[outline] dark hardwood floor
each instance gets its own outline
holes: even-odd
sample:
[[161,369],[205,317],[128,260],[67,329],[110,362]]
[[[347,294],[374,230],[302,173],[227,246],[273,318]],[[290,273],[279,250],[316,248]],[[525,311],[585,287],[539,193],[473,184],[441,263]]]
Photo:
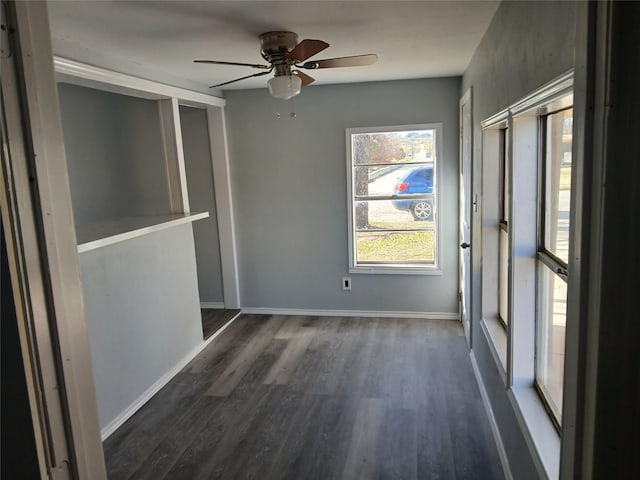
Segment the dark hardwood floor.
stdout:
[[206,341],[209,338],[240,312],[238,309],[201,309],[203,332],[203,336]]
[[109,479],[378,479],[504,479],[488,420],[473,373],[461,327],[457,322],[382,318],[310,317],[242,315],[148,403],[104,443]]

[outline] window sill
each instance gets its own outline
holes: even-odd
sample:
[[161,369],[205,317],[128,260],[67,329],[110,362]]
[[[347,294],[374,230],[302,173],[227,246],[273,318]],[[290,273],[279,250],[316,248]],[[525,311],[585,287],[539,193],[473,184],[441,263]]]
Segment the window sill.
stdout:
[[507,343],[507,333],[504,327],[498,318],[483,318],[481,322],[481,327],[484,333],[495,361],[497,368],[506,387]]
[[560,451],[560,437],[543,405],[541,400],[534,387],[515,387],[508,391],[508,397],[513,405],[517,420],[524,434],[528,447],[531,452],[540,477],[555,480],[559,478]]
[[404,275],[442,275],[442,270],[435,267],[421,267],[394,265],[382,265],[378,266],[358,266],[349,268],[349,273],[358,274],[381,274]]

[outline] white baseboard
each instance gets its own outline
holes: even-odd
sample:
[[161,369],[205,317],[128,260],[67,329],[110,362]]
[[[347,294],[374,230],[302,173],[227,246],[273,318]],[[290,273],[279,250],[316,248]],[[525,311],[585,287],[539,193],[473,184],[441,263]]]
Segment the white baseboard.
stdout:
[[247,314],[284,315],[307,316],[336,316],[359,317],[388,317],[429,319],[438,320],[454,320],[459,321],[459,313],[437,312],[421,312],[399,311],[375,311],[353,310],[335,310],[313,309],[298,309],[276,308],[248,307],[242,307],[242,313]]
[[224,309],[226,305],[222,302],[200,302],[200,308],[205,309]]
[[218,336],[241,314],[238,313],[208,339],[204,341],[192,350],[184,357],[171,369],[162,376],[127,408],[101,430],[101,436],[103,442],[110,436],[143,406],[162,388],[189,363],[198,355]]
[[494,438],[505,477],[508,480],[513,480],[506,452],[493,412],[484,383],[481,376],[473,350],[470,350],[470,357],[473,370],[488,417],[490,425]]

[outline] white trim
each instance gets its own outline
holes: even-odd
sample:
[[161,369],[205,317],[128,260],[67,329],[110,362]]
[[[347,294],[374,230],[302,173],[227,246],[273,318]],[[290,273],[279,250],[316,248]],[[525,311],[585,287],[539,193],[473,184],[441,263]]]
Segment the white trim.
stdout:
[[480,122],[481,126],[483,130],[490,128],[506,128],[509,115],[509,108],[503,110]]
[[514,119],[509,132],[510,137],[509,180],[510,203],[509,207],[509,233],[508,256],[509,260],[508,283],[508,339],[509,345],[507,375],[508,387],[527,387],[533,385],[535,374],[537,296],[536,287],[536,256],[538,243],[538,210],[539,124],[537,116],[522,116]]
[[240,308],[240,294],[234,217],[229,154],[226,126],[225,112],[223,108],[206,108],[212,166],[220,251],[224,302],[227,308]]
[[110,436],[143,406],[178,373],[184,368],[197,356],[216,338],[241,314],[239,312],[209,338],[192,350],[171,369],[162,376],[128,407],[123,412],[101,429],[101,436],[103,442]]
[[[507,395],[540,478],[558,479],[560,455],[560,437],[533,384],[535,376],[536,314],[537,307],[535,261],[537,247],[538,207],[538,191],[537,182],[531,183],[533,179],[539,179],[539,131],[538,116],[548,111],[565,107],[570,101],[573,85],[573,71],[569,71],[541,87],[503,111],[481,122],[483,129],[509,126],[509,148],[507,158],[510,174],[508,181],[511,201],[509,207],[509,317],[508,322],[506,379]],[[491,320],[491,311],[486,319],[482,319],[481,324],[499,372],[502,362],[499,348],[505,340],[496,328],[497,320]],[[483,137],[483,165],[486,160],[487,149],[486,138]],[[512,192],[518,192],[517,198]]]
[[225,306],[224,302],[202,302],[201,300],[200,304],[200,308],[203,309],[225,309]]
[[171,209],[171,213],[190,213],[185,162],[182,136],[182,132],[178,100],[175,97],[170,99],[160,100],[157,102],[161,126],[163,149],[170,200]]
[[516,102],[509,107],[511,114],[515,116],[552,102],[556,98],[564,96],[573,91],[573,81],[574,73],[572,68],[571,70],[563,74],[544,85],[522,99]]
[[183,208],[182,213],[190,213],[190,207],[188,193],[186,167],[184,153],[182,130],[179,108],[179,101],[175,98],[171,98],[171,102],[172,118],[174,126],[174,132],[177,154],[176,158],[178,171],[178,181],[180,185],[181,193],[181,199]]
[[442,269],[430,266],[419,266],[399,264],[383,264],[379,265],[365,265],[348,268],[348,273],[359,274],[378,274],[401,275],[443,275]]
[[502,326],[497,318],[482,318],[480,322],[481,327],[484,333],[492,355],[496,364],[496,366],[505,386],[507,385],[507,374],[506,370],[507,360],[507,333],[503,325]]
[[[473,301],[474,296],[473,291],[475,284],[472,274],[474,249],[472,240],[473,234],[474,213],[478,212],[477,197],[473,188],[474,155],[473,114],[473,101],[472,86],[469,86],[459,102],[459,192],[458,196],[459,210],[459,227],[458,238],[461,246],[464,241],[472,245],[467,250],[458,248],[459,304],[460,317],[468,348],[472,348],[472,335]],[[469,125],[466,133],[463,127],[464,123],[463,112],[465,104],[469,110]],[[469,149],[467,167],[465,172],[464,146],[468,135]],[[468,261],[464,258],[468,251]],[[479,283],[476,294],[480,292]],[[465,235],[466,231],[468,225],[468,235]]]
[[[349,273],[360,274],[391,274],[400,275],[404,274],[419,275],[442,275],[442,253],[443,247],[441,221],[441,199],[445,197],[442,192],[443,178],[443,166],[442,154],[444,133],[442,121],[432,123],[386,126],[345,128],[346,161],[348,230],[348,245]],[[416,130],[435,130],[436,155],[433,164],[435,181],[434,185],[436,205],[434,227],[436,232],[434,236],[435,246],[435,265],[395,265],[391,263],[383,264],[356,264],[356,250],[353,212],[354,208],[353,189],[353,178],[352,143],[351,136],[355,134],[372,133],[386,133],[408,131]]]
[[99,480],[106,478],[103,450],[100,440],[95,386],[83,305],[73,215],[58,98],[54,76],[47,6],[44,2],[11,2],[3,5],[3,29],[2,45],[8,39],[13,47],[11,55],[3,56],[0,66],[4,74],[2,78],[3,140],[10,148],[3,151],[3,164],[0,170],[2,199],[0,204],[7,241],[7,254],[15,303],[17,326],[22,354],[21,358],[28,399],[24,406],[33,422],[34,460],[42,478],[73,478]]
[[472,100],[472,86],[469,86],[463,95],[460,99],[459,104],[460,106]]
[[480,392],[482,400],[486,410],[490,425],[496,445],[503,470],[506,480],[512,480],[513,478],[505,448],[500,433],[489,399],[475,356],[474,351],[470,350],[470,357],[473,370]]
[[354,221],[353,214],[353,198],[352,194],[353,188],[353,177],[352,173],[353,169],[352,164],[352,150],[351,129],[346,129],[345,134],[345,140],[346,176],[346,186],[348,222],[348,257],[349,273],[354,273],[352,270],[355,264],[355,236],[353,230]]
[[108,222],[102,222],[83,227],[81,226],[77,227],[78,231],[78,238],[80,242],[77,247],[77,252],[82,253],[99,248],[131,239],[205,218],[209,216],[208,212],[201,213],[159,216],[139,217]]
[[537,470],[539,477],[554,480],[559,478],[560,451],[561,447],[559,435],[552,423],[550,416],[543,406],[539,396],[532,386],[512,388],[507,391],[507,396],[511,404],[517,420]]
[[521,115],[551,103],[555,100],[565,96],[573,91],[573,81],[574,73],[572,69],[549,82],[523,98],[512,104],[508,107],[480,122],[482,129],[506,127],[510,115],[515,116]]
[[241,313],[248,314],[282,315],[303,316],[331,316],[389,318],[412,318],[434,320],[452,320],[459,321],[459,313],[439,312],[421,312],[399,311],[376,311],[354,310],[307,309],[274,308],[262,307],[243,307]]
[[172,86],[90,65],[70,59],[54,56],[54,66],[57,80],[75,84],[141,98],[154,99],[164,99],[173,98],[180,99],[181,104],[199,107],[211,106],[222,107],[226,104],[225,100],[217,97]]
[[571,270],[572,279],[568,286],[567,328],[565,345],[562,444],[560,472],[563,478],[593,478],[596,425],[596,412],[598,388],[598,366],[600,361],[599,338],[600,326],[610,314],[601,309],[602,287],[607,278],[602,275],[604,257],[603,240],[609,233],[603,228],[606,169],[611,160],[606,157],[611,134],[609,121],[610,103],[609,89],[614,88],[615,80],[611,76],[612,56],[620,52],[620,46],[613,48],[612,43],[617,30],[612,25],[613,2],[602,2],[593,13],[592,6],[581,2],[576,13],[577,18],[593,18],[593,22],[582,21],[577,23],[575,59],[574,113],[572,187],[570,234]]
[[132,416],[141,408],[180,371],[202,350],[204,343],[193,350],[170,370],[161,377],[153,384],[139,397],[120,414],[100,430],[102,441],[106,440],[110,436]]

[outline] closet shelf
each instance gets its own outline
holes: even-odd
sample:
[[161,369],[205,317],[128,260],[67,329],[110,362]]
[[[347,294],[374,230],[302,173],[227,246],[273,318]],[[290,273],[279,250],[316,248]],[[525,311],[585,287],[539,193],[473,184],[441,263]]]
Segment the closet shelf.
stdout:
[[209,216],[209,212],[200,212],[202,213],[181,214],[135,217],[121,219],[113,221],[106,221],[77,227],[78,254],[138,237],[169,228],[200,220]]

